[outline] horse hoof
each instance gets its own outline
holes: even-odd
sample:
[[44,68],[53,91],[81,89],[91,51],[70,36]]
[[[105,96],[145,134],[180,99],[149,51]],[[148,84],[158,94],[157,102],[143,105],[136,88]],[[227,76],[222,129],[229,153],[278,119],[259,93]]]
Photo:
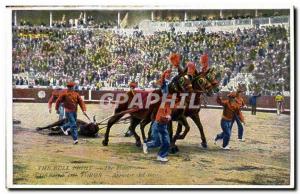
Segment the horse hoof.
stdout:
[[136,147],[141,147],[142,143],[141,145],[141,141],[137,141],[136,143]]
[[127,131],[124,136],[125,137],[129,137],[133,136],[133,133],[131,131]]
[[174,146],[170,149],[170,153],[173,154],[177,154],[175,153],[179,152],[179,149],[176,145]]
[[176,154],[176,149],[174,147],[170,149],[170,153],[172,154]]
[[207,143],[203,143],[203,141],[201,144],[202,148],[206,148],[204,149],[208,148]]
[[108,141],[103,140],[102,143],[103,146],[107,146],[108,145]]

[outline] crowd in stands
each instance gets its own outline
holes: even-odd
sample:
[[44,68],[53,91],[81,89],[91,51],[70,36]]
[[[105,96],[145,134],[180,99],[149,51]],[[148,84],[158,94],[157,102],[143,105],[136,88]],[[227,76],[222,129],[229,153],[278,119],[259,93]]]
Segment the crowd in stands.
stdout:
[[258,90],[270,91],[277,90],[279,84],[289,91],[290,43],[288,30],[282,26],[269,26],[260,28],[238,29],[234,32],[206,32],[202,29],[197,32],[180,33],[173,30],[157,32],[151,35],[145,35],[139,30],[132,34],[120,33],[114,30],[94,29],[55,29],[34,27],[26,28],[13,27],[13,62],[12,67],[14,85],[20,85],[49,86],[66,85],[68,80],[75,80],[79,86],[85,89],[99,89],[103,87],[127,87],[128,81],[137,81],[142,88],[153,87],[153,83],[169,65],[167,57],[172,51],[182,55],[182,65],[189,61],[194,61],[199,69],[199,60],[201,55],[207,53],[209,57],[209,64],[222,72],[223,78],[221,85],[225,86],[239,73],[252,73],[256,79],[249,86]]
[[[84,13],[82,11],[78,17],[66,19],[66,16],[64,15],[63,14],[62,18],[55,20],[52,21],[52,27],[55,28],[101,28],[105,29],[109,28],[113,28],[117,26],[117,21],[113,20],[115,19],[110,20],[100,21],[101,22],[96,22],[94,17],[92,16],[93,15],[84,17]],[[21,19],[19,25],[19,26],[26,27],[32,27],[37,26],[28,21]],[[38,25],[45,27],[47,26],[47,24],[43,22]],[[14,27],[14,22],[13,25]]]

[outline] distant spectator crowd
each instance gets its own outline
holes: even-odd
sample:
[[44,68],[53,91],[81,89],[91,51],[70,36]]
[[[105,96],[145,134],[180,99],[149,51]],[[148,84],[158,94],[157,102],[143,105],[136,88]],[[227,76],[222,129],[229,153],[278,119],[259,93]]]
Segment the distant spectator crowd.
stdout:
[[117,88],[126,87],[129,81],[137,81],[141,88],[153,87],[153,83],[167,67],[171,67],[167,58],[172,51],[181,54],[183,66],[189,61],[194,61],[200,71],[199,59],[202,54],[207,53],[209,57],[209,65],[215,67],[222,72],[223,79],[221,84],[224,88],[238,73],[251,73],[256,80],[249,84],[250,89],[271,92],[277,90],[279,86],[289,91],[290,46],[289,31],[282,26],[269,26],[260,28],[238,29],[234,32],[205,32],[204,28],[196,32],[181,33],[173,30],[157,32],[151,35],[144,35],[142,31],[137,29],[133,34],[120,33],[111,29],[95,29],[49,28],[33,27],[21,28],[17,27],[13,28],[13,49],[12,58],[13,84],[18,85],[43,86],[65,86],[68,80],[73,80],[82,88],[98,90],[104,87],[113,87]]

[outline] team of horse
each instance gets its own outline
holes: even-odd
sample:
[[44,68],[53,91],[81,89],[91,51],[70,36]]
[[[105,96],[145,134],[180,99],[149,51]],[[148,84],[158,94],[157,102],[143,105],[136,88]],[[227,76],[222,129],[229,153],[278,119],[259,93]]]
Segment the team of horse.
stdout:
[[[219,72],[214,68],[210,68],[205,75],[200,74],[191,79],[190,77],[185,74],[180,74],[173,78],[171,82],[168,86],[169,94],[175,94],[180,102],[181,97],[179,94],[186,91],[189,95],[185,100],[186,102],[184,108],[176,108],[172,110],[171,118],[178,123],[177,129],[174,136],[173,135],[172,122],[169,122],[169,131],[171,143],[171,152],[175,153],[179,150],[175,143],[179,139],[184,139],[190,129],[190,127],[187,121],[187,117],[190,117],[195,123],[200,133],[201,139],[201,144],[203,148],[207,148],[207,143],[203,127],[199,115],[201,107],[201,95],[211,95],[214,93],[218,92],[218,88],[221,76]],[[141,141],[139,136],[134,129],[140,124],[141,133],[144,142],[148,141],[151,136],[151,131],[148,132],[148,138],[146,138],[144,129],[146,125],[153,121],[161,101],[151,104],[149,108],[145,109],[141,108],[130,112],[130,124],[129,129],[133,134],[136,141],[136,146],[141,146]],[[119,103],[115,109],[114,114],[108,121],[104,139],[101,143],[105,146],[107,146],[109,141],[109,135],[111,127],[121,119],[126,114],[126,110],[130,109],[129,105],[136,94],[131,91],[127,92],[128,100],[124,103]],[[192,96],[194,105],[198,105],[197,108],[191,108],[188,105]],[[160,89],[152,91],[162,96]],[[184,127],[184,131],[182,133],[182,127]]]
[[[203,148],[207,148],[207,143],[202,123],[201,122],[199,114],[201,107],[201,96],[205,94],[209,96],[219,91],[219,84],[221,77],[220,73],[215,68],[211,68],[204,74],[199,74],[191,78],[185,72],[178,75],[173,78],[168,86],[169,95],[176,95],[176,102],[183,100],[185,106],[172,109],[171,117],[173,122],[174,121],[178,123],[174,136],[172,122],[169,122],[168,126],[171,143],[171,152],[174,153],[180,151],[176,145],[176,140],[181,140],[185,138],[190,129],[190,125],[187,121],[187,117],[191,118],[196,125],[200,133],[201,143],[200,143]],[[107,123],[103,124],[103,122],[97,123],[94,116],[94,122],[87,123],[83,121],[79,120],[77,122],[80,127],[81,135],[86,136],[95,137],[100,129],[99,125],[105,125],[106,129],[102,143],[104,146],[108,146],[110,130],[112,126],[119,123],[123,120],[130,120],[129,130],[132,132],[136,142],[136,146],[140,147],[142,143],[140,136],[136,133],[135,129],[140,123],[141,134],[144,143],[151,139],[151,125],[146,138],[145,131],[145,127],[155,119],[155,116],[161,104],[163,94],[162,94],[161,89],[157,89],[151,92],[143,92],[144,97],[147,98],[152,94],[156,94],[159,96],[159,100],[149,105],[149,107],[145,108],[130,107],[130,105],[137,95],[142,95],[138,92],[128,91],[126,94],[127,100],[117,104],[113,115],[107,118]],[[49,129],[53,132],[60,132],[59,128],[66,123],[66,120],[61,120],[44,127],[38,127],[37,130]],[[192,98],[194,108],[188,106]],[[186,93],[189,95],[184,98],[179,94]],[[131,115],[125,118],[123,116],[127,114]]]

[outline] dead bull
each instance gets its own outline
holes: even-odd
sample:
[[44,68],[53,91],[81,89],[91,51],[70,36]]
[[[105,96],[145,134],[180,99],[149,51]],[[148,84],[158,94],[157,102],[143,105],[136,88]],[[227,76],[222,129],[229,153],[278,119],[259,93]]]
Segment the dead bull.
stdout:
[[[77,119],[77,125],[80,130],[78,132],[79,135],[89,137],[97,137],[99,129],[99,127],[97,123],[96,122],[95,117],[94,115],[93,120],[95,121],[88,123],[79,119]],[[60,128],[61,127],[65,124],[67,123],[67,119],[62,119],[44,127],[37,127],[36,130],[39,131],[46,129],[48,129],[52,131],[52,132],[56,132],[56,134],[60,134],[62,135],[63,133]]]

